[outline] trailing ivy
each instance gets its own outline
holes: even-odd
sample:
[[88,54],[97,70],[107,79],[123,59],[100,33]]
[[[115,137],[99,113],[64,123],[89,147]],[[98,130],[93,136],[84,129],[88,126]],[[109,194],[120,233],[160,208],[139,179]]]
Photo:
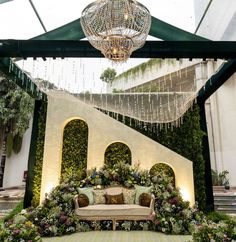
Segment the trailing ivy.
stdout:
[[36,206],[35,207],[39,204],[40,198],[41,183],[42,171],[43,158],[44,146],[45,131],[46,125],[46,119],[47,107],[47,103],[43,103],[39,112],[40,112],[39,116],[38,125],[38,133],[36,149],[35,165],[34,170],[33,192],[32,206]]
[[108,146],[105,152],[105,161],[104,163],[108,165],[112,165],[112,166],[119,162],[123,162],[127,164],[131,165],[131,152],[128,146],[120,142],[116,142]]
[[17,155],[20,151],[22,146],[23,137],[20,135],[18,134],[14,136],[13,143],[13,150]]
[[143,75],[145,71],[149,70],[148,69],[148,68],[150,69],[154,66],[156,66],[161,67],[164,63],[168,62],[170,64],[174,65],[178,62],[172,59],[165,59],[165,60],[158,58],[151,58],[151,59],[132,68],[131,68],[128,70],[115,77],[113,81],[115,82],[117,80],[123,78],[126,80],[134,78],[141,73]]
[[85,169],[87,165],[87,154],[88,132],[88,127],[86,123],[84,121],[80,120],[71,120],[65,127],[64,131],[63,140],[62,159],[61,174],[66,175],[67,173],[71,173],[73,171],[79,171]]

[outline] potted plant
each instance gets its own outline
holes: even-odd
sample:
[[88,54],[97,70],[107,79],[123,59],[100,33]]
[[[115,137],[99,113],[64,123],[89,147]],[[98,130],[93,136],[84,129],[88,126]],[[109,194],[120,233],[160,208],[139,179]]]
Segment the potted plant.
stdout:
[[227,190],[229,190],[230,189],[229,180],[227,176],[230,173],[226,170],[221,171],[223,172],[218,172],[217,170],[213,170],[212,168],[212,182],[213,186],[222,186]]

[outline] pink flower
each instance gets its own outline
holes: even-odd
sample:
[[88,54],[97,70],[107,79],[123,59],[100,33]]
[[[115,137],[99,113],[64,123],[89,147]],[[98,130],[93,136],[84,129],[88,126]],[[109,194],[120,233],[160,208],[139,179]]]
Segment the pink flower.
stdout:
[[174,198],[168,200],[168,201],[171,205],[175,205],[178,204],[179,201],[178,197],[174,197]]
[[158,220],[156,220],[155,223],[156,225],[160,225],[162,223]]

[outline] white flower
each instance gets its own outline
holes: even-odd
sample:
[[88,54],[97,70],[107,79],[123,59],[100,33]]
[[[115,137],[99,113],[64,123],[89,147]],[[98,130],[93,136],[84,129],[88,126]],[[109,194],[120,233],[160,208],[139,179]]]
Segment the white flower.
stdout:
[[26,209],[22,209],[21,212],[21,214],[26,214],[27,213]]

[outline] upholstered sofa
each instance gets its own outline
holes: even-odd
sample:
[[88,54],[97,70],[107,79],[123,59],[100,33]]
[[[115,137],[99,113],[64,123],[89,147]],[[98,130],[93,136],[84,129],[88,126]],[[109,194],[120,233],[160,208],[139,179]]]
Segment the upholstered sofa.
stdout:
[[[94,200],[87,206],[80,207],[78,200],[78,195],[74,196],[75,212],[79,217],[82,220],[96,221],[103,220],[112,220],[113,224],[113,230],[117,229],[116,228],[116,221],[125,220],[132,220],[136,221],[141,220],[153,220],[155,214],[154,209],[154,203],[155,199],[154,195],[150,193],[150,204],[146,204],[145,206],[141,206],[138,202],[138,196],[140,197],[142,190],[138,193],[135,189],[128,189],[120,187],[110,187],[105,189],[99,190],[94,190],[92,191],[94,195]],[[107,204],[107,198],[109,199],[120,195],[121,193],[123,197],[123,204]],[[100,195],[96,197],[96,193]]]

